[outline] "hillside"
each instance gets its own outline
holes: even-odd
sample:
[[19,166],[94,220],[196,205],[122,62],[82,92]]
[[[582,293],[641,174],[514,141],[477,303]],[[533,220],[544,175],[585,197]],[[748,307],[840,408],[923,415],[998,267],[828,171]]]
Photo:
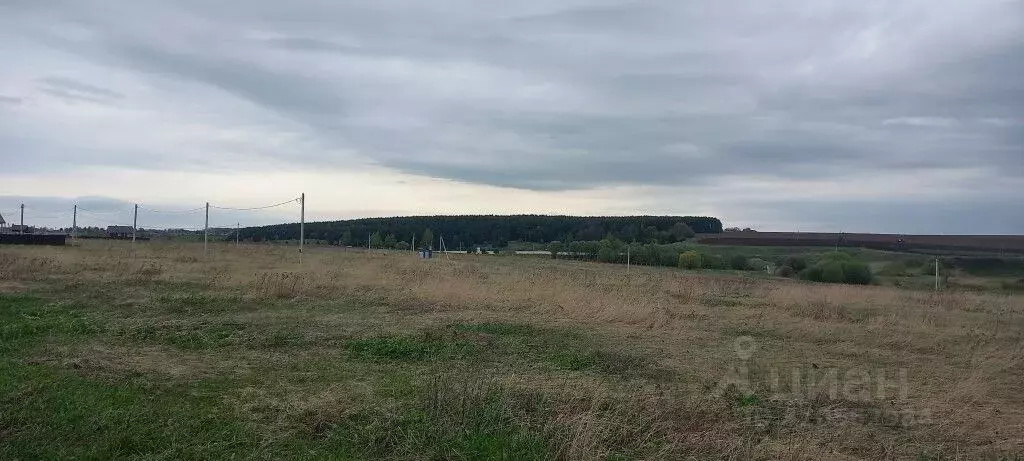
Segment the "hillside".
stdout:
[[[426,233],[434,241],[443,236],[448,247],[453,248],[478,246],[505,246],[510,240],[542,243],[554,241],[586,241],[599,240],[609,235],[625,241],[634,241],[668,243],[682,241],[696,233],[722,233],[722,223],[718,218],[689,216],[636,216],[590,217],[537,215],[467,215],[463,216],[423,216],[376,218],[306,223],[306,237],[349,245],[364,245],[375,232],[385,241],[390,236],[396,241],[422,241]],[[242,229],[242,239],[263,240],[290,240],[299,238],[299,223],[292,223]]]

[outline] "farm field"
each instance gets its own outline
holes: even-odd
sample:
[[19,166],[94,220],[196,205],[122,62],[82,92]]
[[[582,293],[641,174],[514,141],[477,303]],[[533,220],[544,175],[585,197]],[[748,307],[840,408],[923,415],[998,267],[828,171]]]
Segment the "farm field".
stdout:
[[721,245],[799,246],[832,246],[839,242],[841,246],[855,246],[859,247],[892,250],[941,250],[961,252],[970,251],[998,253],[1024,253],[1024,236],[1014,235],[913,235],[891,234],[840,233],[786,232],[728,232],[717,234],[703,234],[698,239],[703,243]]
[[991,291],[916,291],[892,287],[819,284],[758,274],[718,273],[520,257],[457,255],[420,260],[408,252],[367,252],[328,247],[308,247],[300,265],[295,247],[215,244],[205,259],[201,243],[87,241],[76,247],[0,247],[0,458],[289,459],[1013,459],[1024,455],[1024,295]]

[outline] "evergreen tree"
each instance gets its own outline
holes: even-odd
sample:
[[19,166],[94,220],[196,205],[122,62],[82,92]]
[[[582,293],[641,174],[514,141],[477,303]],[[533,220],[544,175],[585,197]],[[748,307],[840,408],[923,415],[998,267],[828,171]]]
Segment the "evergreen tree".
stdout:
[[423,233],[422,238],[422,242],[421,246],[426,247],[433,250],[434,235],[431,229],[427,228]]

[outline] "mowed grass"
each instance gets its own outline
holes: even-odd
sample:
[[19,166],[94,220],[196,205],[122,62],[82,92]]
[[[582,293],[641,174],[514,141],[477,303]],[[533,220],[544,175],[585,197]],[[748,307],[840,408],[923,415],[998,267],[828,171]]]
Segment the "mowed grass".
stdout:
[[0,248],[0,459],[76,458],[97,459],[723,459],[1011,459],[1024,455],[1024,401],[1018,384],[1024,380],[1024,296],[968,292],[927,293],[889,288],[810,284],[790,280],[648,268],[495,256],[464,256],[424,261],[407,254],[311,248],[300,265],[294,249],[259,245],[215,246],[208,260],[196,244],[89,242],[82,246],[58,248]]

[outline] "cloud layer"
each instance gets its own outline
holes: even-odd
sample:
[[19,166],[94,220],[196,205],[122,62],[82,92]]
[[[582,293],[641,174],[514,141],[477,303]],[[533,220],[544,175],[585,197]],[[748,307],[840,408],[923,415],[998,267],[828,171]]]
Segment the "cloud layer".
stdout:
[[[1022,0],[792,1],[769,5],[738,1],[519,1],[505,5],[467,0],[350,2],[312,0],[311,1],[13,1],[0,6],[0,43],[9,64],[0,69],[0,180],[28,185],[4,195],[75,197],[96,194],[127,201],[146,200],[185,204],[191,194],[175,190],[176,177],[217,174],[232,185],[254,175],[284,186],[303,174],[335,204],[357,195],[364,201],[320,210],[325,218],[374,211],[390,214],[477,210],[493,212],[655,213],[713,213],[732,223],[778,229],[920,232],[1022,233],[1024,222],[1010,204],[1024,201],[1024,10]],[[145,190],[52,192],[57,177],[98,182],[127,170],[162,178]],[[447,202],[414,205],[394,191],[368,196],[341,183],[333,192],[326,186],[332,173],[361,184],[419,184],[412,190]],[[238,185],[246,194],[219,190],[208,182],[205,200],[261,198],[269,184]],[[5,211],[15,198],[0,200]]]

